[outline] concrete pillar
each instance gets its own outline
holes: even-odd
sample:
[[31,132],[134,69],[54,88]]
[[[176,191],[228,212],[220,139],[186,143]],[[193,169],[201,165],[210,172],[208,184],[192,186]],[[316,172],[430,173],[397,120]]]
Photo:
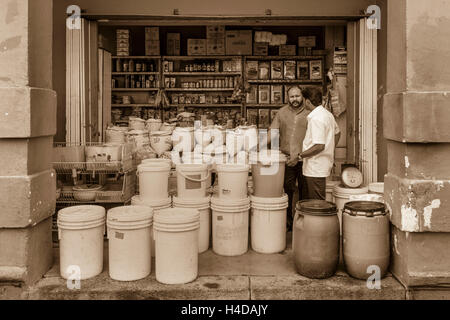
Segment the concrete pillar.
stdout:
[[425,286],[432,286],[450,282],[450,99],[450,2],[437,0],[426,1],[416,0],[387,1],[387,55],[386,92],[383,103],[384,137],[389,140],[387,144],[388,154],[388,173],[385,177],[385,197],[391,213],[392,231],[392,256],[391,271],[406,287]]
[[53,136],[56,132],[56,94],[52,89],[52,0],[6,0],[0,7],[0,167],[0,283],[20,283],[28,285],[38,280],[52,265],[51,217],[55,209],[56,175],[51,166]]

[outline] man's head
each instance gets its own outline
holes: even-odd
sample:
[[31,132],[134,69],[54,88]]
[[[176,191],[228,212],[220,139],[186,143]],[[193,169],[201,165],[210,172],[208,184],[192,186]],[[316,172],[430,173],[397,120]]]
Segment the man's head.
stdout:
[[312,87],[313,88],[309,88],[305,89],[304,94],[304,98],[308,100],[306,104],[306,108],[311,111],[312,110],[316,107],[322,104],[322,100],[323,98],[321,89],[316,88]]
[[303,105],[304,101],[304,97],[303,96],[302,91],[298,86],[294,86],[290,88],[289,89],[287,93],[288,95],[288,102],[291,107],[295,108],[299,108]]

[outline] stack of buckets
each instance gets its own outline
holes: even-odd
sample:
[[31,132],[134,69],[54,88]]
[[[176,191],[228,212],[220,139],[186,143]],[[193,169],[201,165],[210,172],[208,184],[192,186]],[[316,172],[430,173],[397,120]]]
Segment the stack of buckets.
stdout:
[[248,189],[247,184],[248,180],[249,166],[244,164],[218,164],[216,169],[217,173],[218,184],[217,193],[211,198],[212,220],[212,249],[216,254],[226,256],[236,256],[244,254],[248,251],[248,243],[249,221],[250,198],[248,196]]
[[288,196],[283,191],[286,158],[282,153],[277,150],[264,150],[258,153],[252,153],[250,156],[250,162],[252,166],[253,194],[251,197],[251,206],[252,210],[251,219],[251,244],[254,251],[268,254],[282,252],[286,247],[286,212],[288,205]]

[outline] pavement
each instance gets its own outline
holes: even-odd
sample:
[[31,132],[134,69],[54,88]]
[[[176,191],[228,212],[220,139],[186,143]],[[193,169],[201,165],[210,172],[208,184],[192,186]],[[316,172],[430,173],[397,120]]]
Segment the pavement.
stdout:
[[[10,294],[19,299],[42,300],[95,300],[137,300],[141,299],[152,300],[206,300],[210,299],[219,300],[337,300],[404,300],[409,297],[404,287],[390,274],[381,280],[381,289],[369,289],[365,281],[352,278],[346,273],[342,264],[334,276],[327,279],[310,279],[302,276],[297,273],[293,262],[290,233],[288,233],[286,250],[278,254],[260,254],[250,250],[244,255],[233,257],[218,256],[211,249],[199,255],[198,279],[190,283],[179,285],[167,285],[156,282],[153,259],[151,275],[144,279],[130,282],[113,281],[108,274],[108,257],[107,243],[105,243],[103,273],[93,278],[81,281],[81,288],[77,290],[71,290],[67,288],[66,281],[59,276],[59,248],[54,248],[55,262],[50,271],[45,274],[44,278],[28,289],[20,291],[18,288],[10,287]],[[0,298],[8,298],[8,290],[0,286]]]

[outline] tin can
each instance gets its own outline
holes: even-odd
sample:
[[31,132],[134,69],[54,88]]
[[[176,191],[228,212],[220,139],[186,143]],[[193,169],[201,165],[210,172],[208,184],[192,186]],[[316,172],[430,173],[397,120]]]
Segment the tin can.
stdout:
[[220,64],[219,60],[216,60],[215,63],[215,71],[218,72],[219,72]]
[[205,79],[203,79],[202,83],[203,81],[203,88],[207,88],[208,84],[207,85],[207,80]]
[[134,63],[133,59],[130,59],[129,62],[129,66],[128,68],[129,72],[134,72]]
[[128,72],[129,65],[127,61],[124,61],[123,64],[123,70],[122,68],[123,72]]
[[219,79],[214,79],[214,88],[218,88],[219,86]]
[[185,72],[189,72],[189,65],[185,65]]
[[196,88],[200,88],[200,82],[196,82]]

